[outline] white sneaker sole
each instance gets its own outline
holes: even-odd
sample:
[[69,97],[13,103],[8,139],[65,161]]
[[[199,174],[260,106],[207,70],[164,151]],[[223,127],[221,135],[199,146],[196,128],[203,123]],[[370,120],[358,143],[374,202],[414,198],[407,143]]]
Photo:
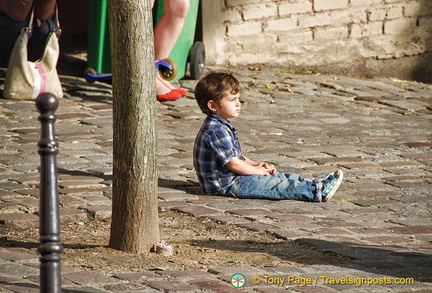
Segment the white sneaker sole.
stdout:
[[323,197],[323,202],[325,202],[329,200],[335,193],[339,187],[343,179],[343,172],[340,170],[336,170],[334,174],[336,176],[338,176],[338,178],[335,185],[328,195],[324,198]]

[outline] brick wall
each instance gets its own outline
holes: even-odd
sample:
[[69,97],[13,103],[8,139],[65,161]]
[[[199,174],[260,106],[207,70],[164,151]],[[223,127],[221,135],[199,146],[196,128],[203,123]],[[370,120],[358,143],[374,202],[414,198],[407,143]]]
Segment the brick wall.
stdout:
[[207,63],[220,65],[267,64],[297,71],[312,69],[316,71],[361,75],[389,75],[407,78],[414,78],[419,75],[432,75],[432,0],[413,0],[409,1],[395,0],[203,0],[203,36],[206,47]]

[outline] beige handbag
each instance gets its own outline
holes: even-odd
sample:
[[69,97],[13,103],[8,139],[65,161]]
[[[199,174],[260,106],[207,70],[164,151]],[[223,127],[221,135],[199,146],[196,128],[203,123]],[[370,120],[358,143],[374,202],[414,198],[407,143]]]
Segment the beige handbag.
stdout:
[[34,62],[28,61],[27,50],[28,36],[32,29],[34,11],[33,7],[28,27],[23,28],[15,44],[10,57],[6,74],[3,94],[4,98],[19,100],[34,100],[40,94],[44,92],[49,92],[53,94],[58,98],[63,97],[63,91],[57,71],[56,67],[59,56],[59,45],[57,36],[61,31],[58,20],[58,15],[57,8],[55,14],[56,28],[48,36],[43,55],[40,59]]

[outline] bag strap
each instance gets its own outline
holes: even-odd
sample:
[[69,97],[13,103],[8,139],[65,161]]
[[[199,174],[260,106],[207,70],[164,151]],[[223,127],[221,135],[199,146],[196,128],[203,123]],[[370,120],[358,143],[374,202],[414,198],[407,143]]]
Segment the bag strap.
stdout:
[[53,30],[57,33],[56,34],[60,35],[62,32],[62,30],[60,26],[58,14],[58,7],[56,3],[55,10],[55,15],[54,19],[56,24],[56,28]]
[[31,13],[29,20],[28,26],[25,29],[26,32],[29,33],[32,31],[33,25],[34,14],[35,6],[35,2],[32,6]]
[[[31,32],[33,28],[34,12],[36,3],[35,2],[32,6],[31,12],[28,25],[25,29],[26,32],[29,33]],[[54,22],[55,20],[56,27],[53,31],[57,34],[61,34],[62,31],[60,26],[58,14],[58,7],[56,3],[55,9]]]

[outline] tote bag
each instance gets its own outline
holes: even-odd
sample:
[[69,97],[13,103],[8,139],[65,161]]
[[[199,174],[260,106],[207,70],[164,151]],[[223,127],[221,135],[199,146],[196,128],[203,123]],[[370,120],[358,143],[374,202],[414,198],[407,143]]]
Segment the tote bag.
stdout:
[[58,20],[58,15],[57,8],[55,13],[56,28],[49,34],[42,57],[38,60],[34,62],[28,61],[27,49],[29,34],[32,29],[34,11],[33,7],[28,27],[23,28],[13,48],[10,58],[6,74],[3,95],[6,99],[25,100],[34,100],[40,94],[44,92],[50,92],[60,99],[63,95],[63,91],[57,71],[56,67],[59,56],[59,46],[57,34],[61,32]]

